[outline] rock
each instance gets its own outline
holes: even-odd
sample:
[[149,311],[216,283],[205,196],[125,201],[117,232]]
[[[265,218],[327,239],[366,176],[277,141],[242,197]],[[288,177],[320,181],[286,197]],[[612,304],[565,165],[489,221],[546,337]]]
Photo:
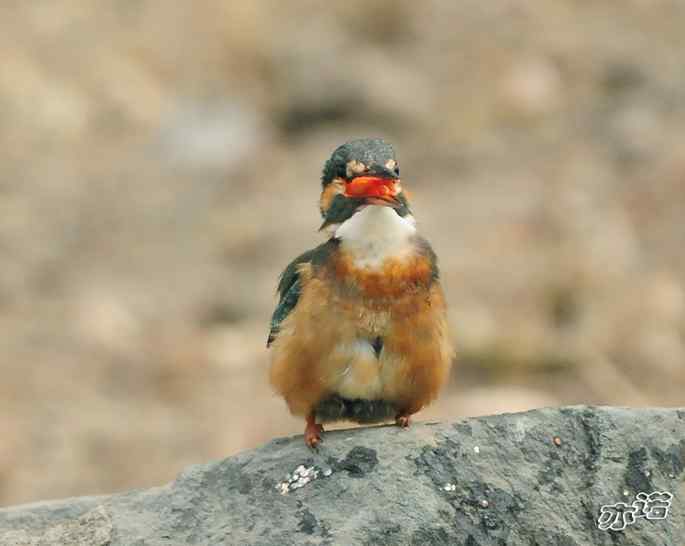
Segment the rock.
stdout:
[[[9,546],[66,544],[119,545],[224,544],[231,545],[358,544],[391,545],[399,544],[536,545],[682,545],[685,522],[685,409],[638,409],[576,406],[465,419],[451,424],[421,423],[404,430],[389,426],[327,432],[319,452],[308,451],[300,437],[276,439],[264,446],[218,462],[190,467],[171,484],[150,490],[39,503],[0,510],[0,544]],[[638,518],[621,531],[599,530],[597,521],[602,506],[623,502],[630,505],[638,493],[671,492],[673,504],[664,519]]]

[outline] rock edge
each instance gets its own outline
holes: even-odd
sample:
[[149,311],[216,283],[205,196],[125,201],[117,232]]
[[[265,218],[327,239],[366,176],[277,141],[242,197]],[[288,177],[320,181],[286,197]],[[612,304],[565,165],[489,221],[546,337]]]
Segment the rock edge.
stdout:
[[[470,546],[508,545],[636,545],[681,546],[685,532],[685,408],[624,408],[575,406],[463,419],[452,423],[419,423],[404,431],[390,425],[328,432],[318,453],[307,450],[300,436],[273,440],[266,445],[223,460],[187,468],[173,483],[157,488],[96,497],[84,497],[45,502],[0,509],[0,544],[4,546],[82,545],[95,546],[142,545],[281,545],[320,544],[427,545],[462,544]],[[668,491],[674,496],[666,519],[656,520],[639,519],[621,531],[599,530],[597,523],[601,506],[633,501],[638,492]]]

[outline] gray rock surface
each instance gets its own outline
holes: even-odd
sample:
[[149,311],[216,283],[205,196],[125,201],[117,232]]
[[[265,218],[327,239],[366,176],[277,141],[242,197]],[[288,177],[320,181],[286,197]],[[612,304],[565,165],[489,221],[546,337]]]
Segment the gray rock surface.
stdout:
[[[188,468],[171,484],[149,490],[37,503],[0,510],[0,542],[3,546],[46,545],[229,545],[354,544],[385,545],[405,544],[428,545],[456,544],[472,546],[511,545],[599,546],[603,545],[682,546],[685,542],[685,409],[637,409],[579,406],[465,419],[451,424],[419,423],[406,430],[386,426],[328,432],[318,453],[306,449],[301,437],[277,439],[264,446],[221,461]],[[601,531],[596,524],[602,505],[633,501],[638,492],[668,491],[674,496],[666,519],[639,519],[621,531]]]

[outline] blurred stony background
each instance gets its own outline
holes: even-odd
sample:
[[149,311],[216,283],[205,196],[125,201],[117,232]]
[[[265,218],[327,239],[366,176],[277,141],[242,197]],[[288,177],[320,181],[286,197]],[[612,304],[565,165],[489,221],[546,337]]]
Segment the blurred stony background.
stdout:
[[320,241],[317,204],[320,167],[335,146],[354,136],[383,136],[395,144],[420,226],[439,254],[460,356],[447,395],[420,418],[448,418],[558,404],[683,405],[685,386],[685,4],[679,0],[376,1],[294,2],[3,0],[0,13],[0,505],[168,482],[186,464],[222,457],[303,428],[267,388],[265,342],[277,275],[290,258]]

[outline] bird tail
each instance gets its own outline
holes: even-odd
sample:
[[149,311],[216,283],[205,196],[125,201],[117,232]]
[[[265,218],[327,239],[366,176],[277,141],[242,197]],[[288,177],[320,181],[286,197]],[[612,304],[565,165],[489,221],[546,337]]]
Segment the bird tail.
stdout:
[[335,395],[320,402],[315,411],[318,422],[329,422],[343,420],[348,420],[363,424],[376,423],[395,419],[398,410],[395,404],[391,402],[383,400],[349,399]]

